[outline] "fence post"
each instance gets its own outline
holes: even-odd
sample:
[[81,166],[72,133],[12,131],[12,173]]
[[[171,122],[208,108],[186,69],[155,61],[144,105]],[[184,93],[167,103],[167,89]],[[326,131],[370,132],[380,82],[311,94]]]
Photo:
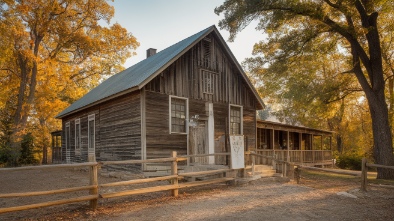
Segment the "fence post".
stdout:
[[272,163],[273,169],[276,170],[277,169],[276,162],[276,156],[277,155],[273,154]]
[[294,177],[294,172],[295,164],[291,163],[289,163],[289,170],[288,175],[290,179],[294,180],[295,176]]
[[296,166],[296,168],[294,170],[294,177],[296,180],[297,184],[299,184],[300,180],[300,172],[301,172],[298,166]]
[[368,169],[366,165],[367,164],[367,160],[366,158],[362,158],[362,165],[361,182],[361,189],[362,191],[366,191],[367,183],[367,171]]
[[[97,163],[94,165],[90,166],[90,171],[89,169],[90,175],[90,185],[95,185],[95,187],[90,189],[89,192],[90,195],[98,195],[98,165]],[[91,209],[96,210],[97,208],[98,203],[98,199],[96,198],[97,199],[90,200],[89,204]]]
[[[172,160],[171,173],[173,175],[178,175],[177,166],[177,162],[176,157],[177,159],[177,153],[176,151],[172,151],[172,157],[175,158],[173,162]],[[172,190],[172,196],[178,196],[179,188],[178,190],[178,178],[175,178],[172,180],[172,184],[177,187],[177,188]]]

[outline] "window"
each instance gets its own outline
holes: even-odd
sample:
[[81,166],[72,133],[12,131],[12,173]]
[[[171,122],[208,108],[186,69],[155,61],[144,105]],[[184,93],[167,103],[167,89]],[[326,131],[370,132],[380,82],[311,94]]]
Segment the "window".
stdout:
[[186,126],[188,112],[187,107],[187,99],[170,96],[170,133],[186,133]]
[[214,78],[216,78],[216,75],[214,73],[203,70],[202,71],[202,89],[203,93],[212,94],[214,93]]
[[75,122],[75,152],[76,154],[80,154],[81,140],[81,132],[80,119],[76,119]]
[[230,134],[239,135],[243,134],[242,133],[242,107],[238,106],[230,106]]
[[70,127],[70,122],[67,122],[65,125],[65,140],[66,156],[66,162],[69,163],[70,161],[70,152],[71,144]]
[[93,114],[88,116],[88,152],[90,153],[94,153],[95,143],[95,115]]

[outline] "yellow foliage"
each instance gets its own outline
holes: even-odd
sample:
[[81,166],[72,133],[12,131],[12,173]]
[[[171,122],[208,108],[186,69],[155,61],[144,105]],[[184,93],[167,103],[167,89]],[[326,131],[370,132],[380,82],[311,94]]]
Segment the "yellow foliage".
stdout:
[[[36,0],[26,0],[24,1],[5,1],[0,21],[0,48],[1,52],[0,57],[0,109],[8,108],[9,113],[13,113],[14,128],[18,128],[19,134],[28,131],[34,135],[39,146],[48,146],[50,131],[61,129],[61,124],[59,120],[53,119],[56,115],[95,86],[105,78],[118,72],[123,69],[122,65],[139,45],[135,37],[124,28],[116,23],[112,25],[102,26],[98,21],[105,21],[108,25],[114,14],[114,8],[104,0],[89,0],[85,1],[73,0],[56,1]],[[8,101],[13,105],[5,106]]]

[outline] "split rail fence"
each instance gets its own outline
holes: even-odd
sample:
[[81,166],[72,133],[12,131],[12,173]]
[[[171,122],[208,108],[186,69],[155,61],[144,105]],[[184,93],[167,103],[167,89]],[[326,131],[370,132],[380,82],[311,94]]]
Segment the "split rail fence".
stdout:
[[383,187],[388,188],[394,188],[394,186],[390,185],[384,185],[368,184],[368,177],[367,179],[368,171],[368,167],[374,168],[378,168],[393,169],[394,171],[394,166],[390,166],[375,164],[368,163],[366,158],[362,159],[362,171],[354,171],[338,169],[334,169],[314,167],[302,165],[292,162],[285,161],[280,159],[275,155],[271,156],[261,155],[263,154],[257,154],[252,151],[251,151],[244,153],[250,156],[251,160],[252,170],[252,175],[254,175],[254,166],[256,161],[256,157],[264,159],[268,159],[271,160],[273,168],[281,172],[283,177],[289,177],[296,180],[298,185],[300,178],[300,174],[301,170],[310,170],[321,171],[338,174],[356,176],[361,176],[361,191],[367,191],[367,186]]
[[[231,181],[235,179],[234,177],[227,177],[226,173],[236,171],[232,169],[224,169],[203,171],[182,173],[178,173],[178,162],[187,160],[188,158],[197,157],[218,156],[229,155],[229,153],[206,154],[182,156],[178,157],[177,152],[173,151],[171,157],[165,158],[142,160],[111,161],[68,164],[23,167],[13,168],[0,168],[0,171],[36,170],[62,168],[78,168],[89,167],[89,185],[77,187],[43,191],[15,193],[0,194],[0,198],[26,197],[58,194],[65,193],[88,190],[88,195],[84,196],[32,204],[19,206],[0,208],[0,214],[4,213],[31,209],[66,204],[88,201],[91,209],[96,209],[98,205],[98,200],[101,199],[126,196],[163,191],[171,191],[172,196],[178,196],[178,189],[185,188]],[[171,175],[158,177],[138,179],[132,180],[101,184],[98,183],[98,167],[102,165],[138,164],[153,163],[164,163],[166,162],[171,163]],[[166,180],[170,181],[170,185],[162,185],[158,186],[135,189],[124,191],[105,193],[99,193],[100,188],[147,183]],[[196,177],[219,174],[222,178],[216,178],[207,180],[178,183],[178,181],[186,177]]]

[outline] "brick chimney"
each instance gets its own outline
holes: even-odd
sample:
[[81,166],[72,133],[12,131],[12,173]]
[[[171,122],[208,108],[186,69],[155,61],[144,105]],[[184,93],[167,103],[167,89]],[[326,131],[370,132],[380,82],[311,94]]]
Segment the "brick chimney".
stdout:
[[151,56],[156,54],[157,49],[151,48],[150,47],[147,51],[147,57],[145,58],[147,58]]

